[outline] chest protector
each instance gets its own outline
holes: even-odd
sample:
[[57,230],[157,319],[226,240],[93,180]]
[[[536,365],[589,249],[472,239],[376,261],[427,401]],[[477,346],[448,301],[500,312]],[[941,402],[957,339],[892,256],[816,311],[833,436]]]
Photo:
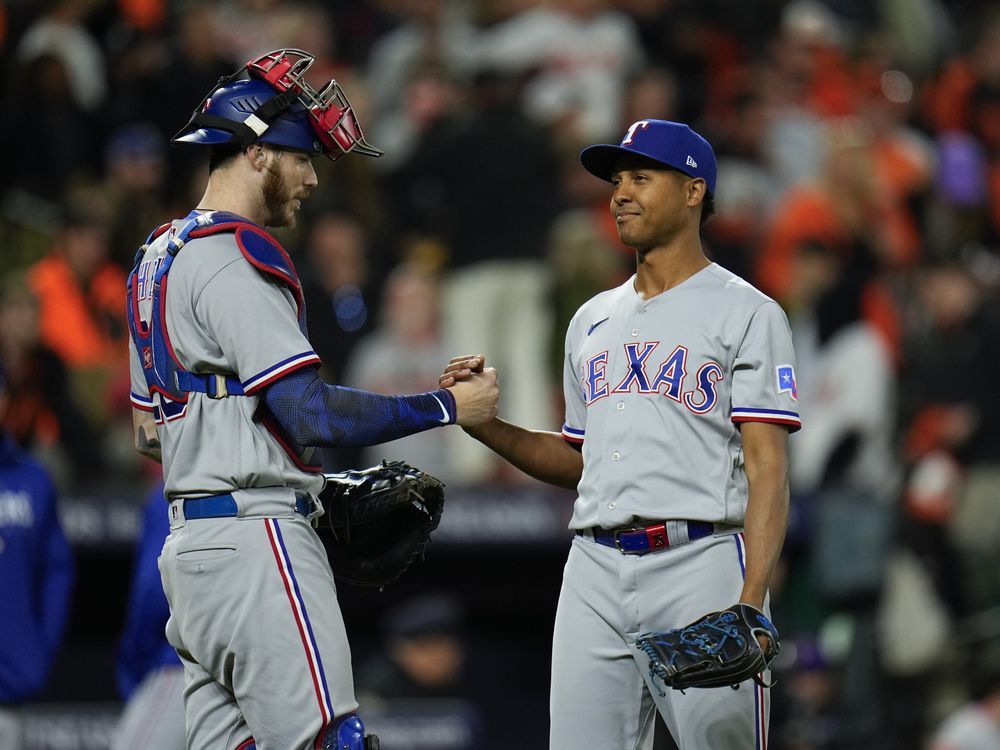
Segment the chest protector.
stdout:
[[[153,231],[137,253],[134,267],[128,278],[128,320],[131,334],[140,359],[150,396],[157,392],[176,405],[186,404],[190,392],[206,393],[212,399],[246,395],[238,373],[192,373],[182,365],[174,352],[166,326],[166,312],[165,305],[169,271],[178,254],[189,240],[221,233],[232,233],[242,254],[256,269],[286,286],[296,299],[299,327],[306,334],[306,314],[301,285],[291,259],[277,241],[257,225],[237,215],[225,212],[191,213],[185,218],[185,223],[176,229],[170,224],[165,224]],[[159,265],[144,266],[143,261],[149,246],[166,231],[170,233],[167,243],[167,251]],[[148,284],[152,284],[150,318],[148,323],[140,318],[139,305]],[[171,408],[161,399],[163,411]],[[170,418],[171,414],[161,414],[162,418]]]

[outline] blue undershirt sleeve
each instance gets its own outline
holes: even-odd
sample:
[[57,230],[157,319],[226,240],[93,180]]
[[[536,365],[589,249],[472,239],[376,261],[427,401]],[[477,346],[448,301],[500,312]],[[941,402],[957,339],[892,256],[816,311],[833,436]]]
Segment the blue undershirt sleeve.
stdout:
[[261,396],[281,426],[301,446],[373,445],[390,441],[435,427],[455,423],[456,405],[453,395],[446,389],[411,395],[389,396],[325,383],[313,367],[307,367],[288,374],[266,388]]

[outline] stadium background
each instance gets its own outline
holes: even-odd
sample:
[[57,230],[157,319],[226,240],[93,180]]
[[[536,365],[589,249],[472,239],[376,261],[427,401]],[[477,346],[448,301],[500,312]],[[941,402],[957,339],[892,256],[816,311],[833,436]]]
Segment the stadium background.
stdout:
[[[550,430],[560,425],[560,348],[567,318],[583,299],[628,277],[634,260],[616,241],[604,185],[577,168],[580,146],[616,138],[636,118],[659,117],[690,122],[715,144],[721,165],[716,216],[705,230],[706,251],[783,303],[796,335],[804,431],[793,439],[792,521],[774,594],[775,619],[785,638],[772,723],[773,748],[919,748],[955,710],[1000,691],[1000,426],[996,395],[1000,226],[1000,17],[994,3],[967,0],[619,0],[369,0],[365,2],[17,0],[0,3],[0,141],[5,145],[0,194],[0,349],[14,400],[3,426],[48,466],[59,488],[60,515],[75,554],[77,574],[67,632],[46,687],[28,706],[31,748],[103,749],[120,703],[113,670],[142,506],[158,470],[132,452],[121,287],[135,249],[152,226],[195,205],[203,164],[165,145],[213,82],[258,52],[289,45],[316,53],[315,81],[340,80],[384,159],[318,164],[321,183],[296,229],[280,233],[306,281],[311,328],[328,380],[391,392],[427,389],[459,336],[473,335],[499,368],[506,389],[500,415],[526,415]],[[385,639],[427,594],[444,594],[458,612],[446,625],[466,646],[467,666],[451,687],[460,704],[436,693],[415,715],[391,697],[376,713],[397,748],[545,748],[549,641],[573,496],[533,482],[437,431],[388,449],[328,451],[330,469],[366,464],[398,454],[449,482],[449,507],[426,562],[382,593],[343,588],[342,603],[359,673],[385,656]],[[450,301],[482,289],[482,310],[459,309]]]

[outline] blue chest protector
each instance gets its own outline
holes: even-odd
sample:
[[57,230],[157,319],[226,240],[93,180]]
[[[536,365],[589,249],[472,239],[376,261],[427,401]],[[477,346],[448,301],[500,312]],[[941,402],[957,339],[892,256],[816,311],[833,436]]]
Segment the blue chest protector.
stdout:
[[[192,373],[181,364],[174,351],[166,326],[165,304],[169,270],[177,256],[189,240],[221,233],[233,233],[238,247],[246,259],[257,269],[288,287],[296,299],[299,327],[306,334],[306,314],[301,285],[291,259],[277,241],[257,225],[237,215],[224,212],[192,213],[185,217],[185,223],[176,230],[168,223],[154,230],[137,253],[135,265],[128,278],[129,327],[140,360],[150,396],[161,393],[161,404],[165,413],[156,415],[158,419],[169,418],[182,411],[190,392],[206,393],[212,399],[246,395],[238,373]],[[166,254],[159,263],[143,260],[148,246],[165,232],[170,232]],[[139,301],[148,295],[151,283],[152,310],[148,323],[139,317]]]

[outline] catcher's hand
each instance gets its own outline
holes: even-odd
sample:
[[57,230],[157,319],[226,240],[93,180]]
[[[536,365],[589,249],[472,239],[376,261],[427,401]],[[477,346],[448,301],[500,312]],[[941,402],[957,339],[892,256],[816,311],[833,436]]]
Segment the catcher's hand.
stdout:
[[[730,686],[736,690],[740,682],[750,679],[767,688],[773,683],[764,683],[761,673],[768,668],[779,650],[779,632],[765,615],[754,607],[740,603],[720,612],[710,613],[684,627],[662,632],[647,633],[637,638],[636,644],[649,658],[650,675],[654,682],[658,678],[666,686],[680,691],[693,686],[704,688]],[[757,637],[762,635],[769,644],[765,651]]]
[[422,558],[432,532],[440,521],[444,503],[444,484],[434,477],[401,461],[383,461],[379,466],[326,475],[327,483],[320,497],[326,513],[318,528],[336,578],[357,585],[383,587],[400,576],[418,557]]

